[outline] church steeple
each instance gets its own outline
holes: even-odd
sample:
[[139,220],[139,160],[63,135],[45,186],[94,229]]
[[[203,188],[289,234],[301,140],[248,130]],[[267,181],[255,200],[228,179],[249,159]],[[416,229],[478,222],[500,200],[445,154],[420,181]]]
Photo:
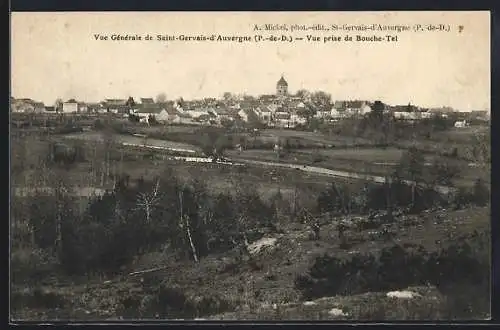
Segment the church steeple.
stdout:
[[278,81],[276,87],[276,94],[282,96],[287,95],[288,93],[288,84],[286,80],[284,78],[283,73]]

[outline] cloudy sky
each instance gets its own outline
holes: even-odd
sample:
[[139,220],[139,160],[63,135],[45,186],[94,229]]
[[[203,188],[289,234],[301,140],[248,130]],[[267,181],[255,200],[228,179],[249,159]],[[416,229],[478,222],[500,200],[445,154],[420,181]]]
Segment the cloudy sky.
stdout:
[[[229,13],[147,13],[12,13],[11,46],[11,95],[18,98],[27,97],[52,105],[57,98],[96,101],[106,98],[153,97],[164,92],[169,99],[180,98],[220,97],[224,92],[245,93],[253,95],[274,93],[277,80],[284,74],[291,92],[304,88],[312,91],[321,90],[329,92],[335,100],[348,99],[379,99],[391,104],[415,104],[425,106],[452,106],[461,110],[490,108],[490,33],[489,12],[402,12],[383,13],[355,12],[263,13],[251,12]],[[308,34],[320,36],[321,42],[266,43],[131,41],[95,40],[95,34],[106,35],[180,35],[195,36],[199,35],[250,36],[260,33],[267,37],[270,33],[253,31],[254,24],[313,24],[336,25],[383,24],[387,25],[444,24],[450,26],[451,32],[412,32],[390,33],[398,36],[398,42],[323,42],[324,36],[385,36],[388,32],[288,32],[284,34],[304,37]],[[458,32],[460,24],[464,30]],[[273,34],[281,36],[282,31]]]

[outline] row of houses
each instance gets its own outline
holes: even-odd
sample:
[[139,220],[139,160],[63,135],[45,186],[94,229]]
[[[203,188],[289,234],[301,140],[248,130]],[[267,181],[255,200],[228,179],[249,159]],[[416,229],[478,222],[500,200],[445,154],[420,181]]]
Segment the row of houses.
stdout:
[[[133,98],[123,99],[106,99],[102,102],[92,103],[81,102],[71,99],[54,106],[46,106],[42,103],[29,99],[17,99],[11,98],[11,108],[13,112],[58,113],[70,114],[77,113],[111,113],[126,117],[133,115],[138,117],[141,122],[148,122],[150,117],[154,117],[157,121],[166,123],[207,124],[221,124],[225,121],[231,121],[240,120],[244,122],[257,122],[271,126],[292,128],[307,122],[309,109],[315,118],[334,121],[359,116],[364,116],[372,111],[373,101],[357,100],[337,101],[330,105],[315,104],[310,100],[297,97],[279,97],[275,95],[262,95],[258,98],[248,97],[243,97],[239,99],[221,100],[210,98],[201,100],[185,101],[181,99],[176,101],[155,102],[152,98],[140,98],[137,103]],[[445,108],[427,109],[408,104],[408,105],[385,106],[384,112],[393,114],[396,119],[407,120],[417,120],[429,118],[436,114],[446,117],[452,110]],[[476,112],[478,116],[484,116],[483,112]]]

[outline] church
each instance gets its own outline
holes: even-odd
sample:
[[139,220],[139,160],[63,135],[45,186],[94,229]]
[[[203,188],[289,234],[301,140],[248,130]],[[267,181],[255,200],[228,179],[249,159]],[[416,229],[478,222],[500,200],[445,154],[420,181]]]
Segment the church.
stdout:
[[288,94],[288,84],[287,82],[282,75],[280,79],[278,81],[276,87],[276,95],[279,96],[287,96]]

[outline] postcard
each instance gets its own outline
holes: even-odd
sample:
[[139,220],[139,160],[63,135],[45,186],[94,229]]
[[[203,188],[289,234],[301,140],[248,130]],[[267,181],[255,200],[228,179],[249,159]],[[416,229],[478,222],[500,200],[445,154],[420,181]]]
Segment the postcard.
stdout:
[[490,319],[490,192],[491,188],[490,101],[490,15],[489,11],[281,12],[15,12],[11,13],[10,182],[11,187],[10,274],[10,322],[165,321],[262,321],[325,320],[351,322],[379,321],[482,320]]

